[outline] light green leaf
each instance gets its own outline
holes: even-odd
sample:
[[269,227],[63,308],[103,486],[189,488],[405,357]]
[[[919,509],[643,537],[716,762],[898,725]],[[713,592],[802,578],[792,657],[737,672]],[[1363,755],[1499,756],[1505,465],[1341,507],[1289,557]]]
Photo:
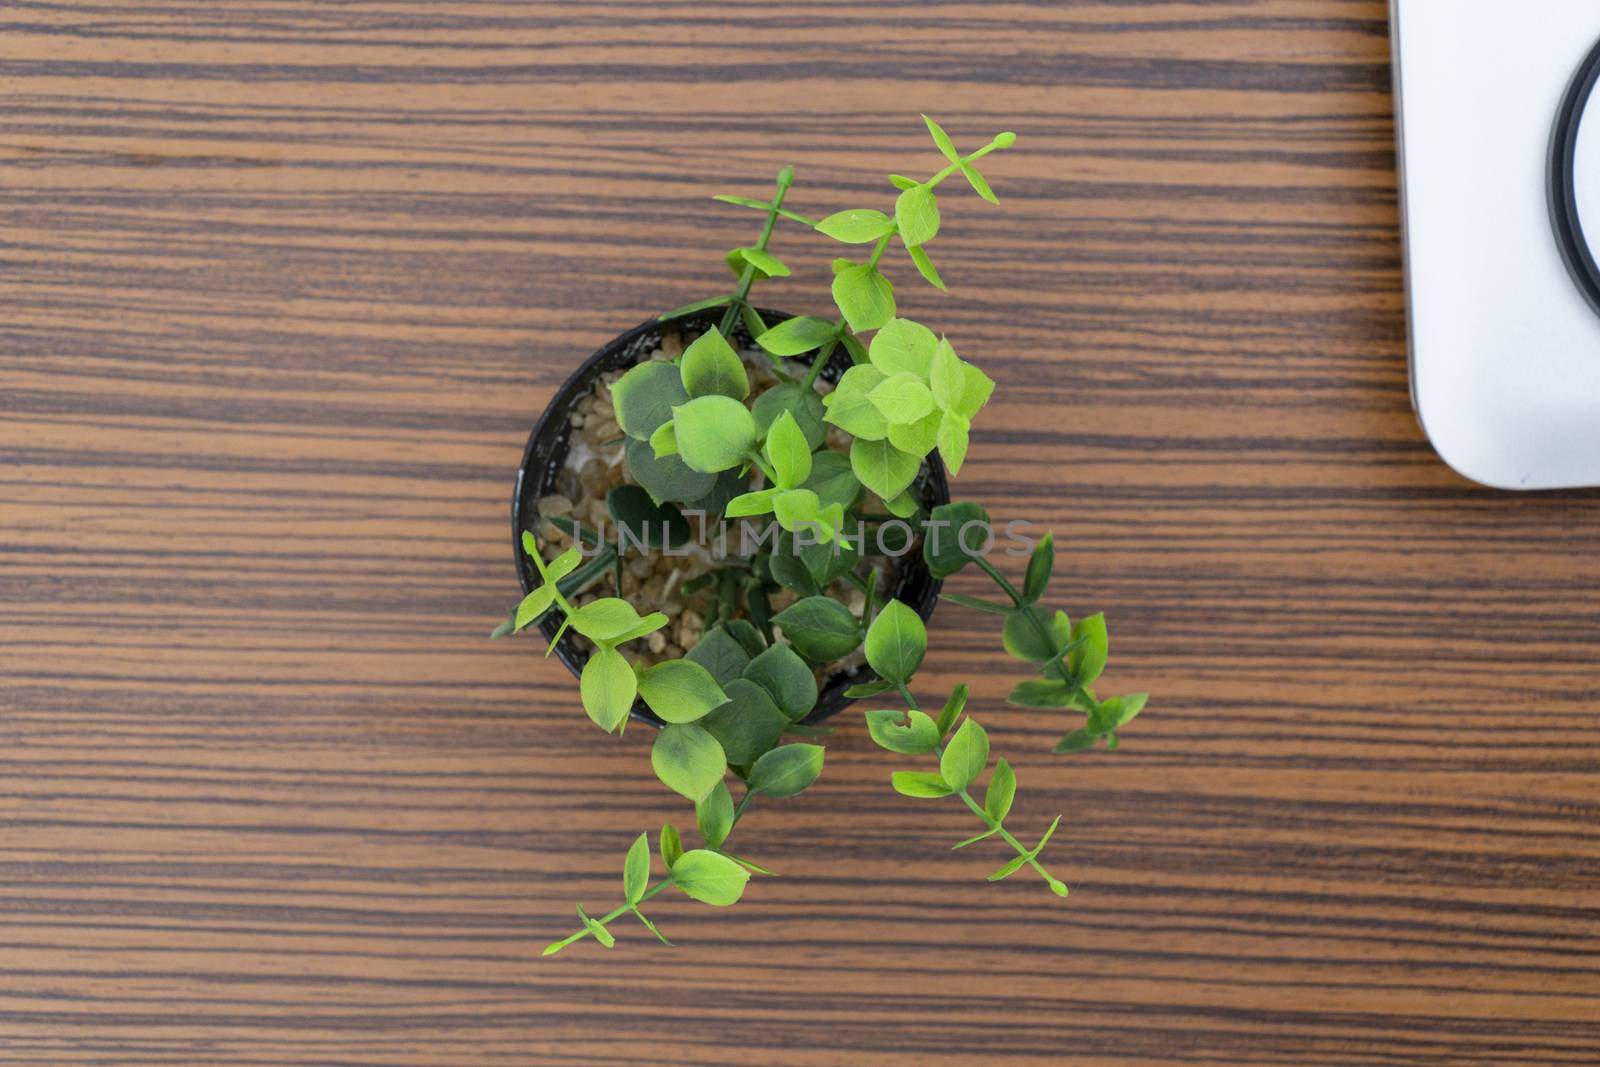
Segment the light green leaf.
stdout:
[[587,915],[580,903],[576,910],[584,926],[597,942],[607,949],[614,947],[615,943],[615,938],[603,924]]
[[697,724],[713,735],[723,748],[727,760],[737,766],[749,766],[777,744],[790,722],[762,687],[744,678],[736,678],[726,683],[725,690],[730,699],[729,703],[714,710]]
[[732,829],[734,817],[733,803],[725,782],[719,781],[706,796],[696,804],[697,827],[708,848],[714,849],[720,846]]
[[740,642],[731,635],[723,624],[719,624],[706,631],[696,645],[686,653],[686,659],[703,667],[725,690],[730,682],[741,677],[750,657]]
[[936,723],[941,739],[947,735],[964,709],[969,695],[969,687],[964,684],[958,684],[953,690],[943,707]]
[[954,791],[938,774],[930,772],[894,772],[891,777],[891,782],[895,791],[905,796],[917,798],[937,798],[951,795]]
[[791,721],[798,721],[810,713],[817,700],[817,686],[814,674],[796,652],[784,645],[778,644],[769,648],[751,660],[744,673],[744,677],[762,687]]
[[1149,694],[1137,693],[1118,697],[1114,697],[1100,703],[1096,710],[1090,717],[1088,728],[1100,734],[1109,733],[1131,721],[1145,708]]
[[968,450],[969,442],[970,419],[956,411],[946,411],[941,419],[937,436],[938,449],[942,460],[948,468],[952,476],[959,474]]
[[715,906],[730,906],[740,899],[750,875],[746,869],[732,860],[708,849],[696,849],[683,854],[673,866],[671,872],[673,882],[687,895],[700,902]]
[[868,394],[869,398],[891,425],[915,423],[924,418],[934,410],[933,394],[920,378],[911,373],[901,372],[888,377]]
[[940,774],[953,789],[961,789],[975,781],[982,773],[988,759],[989,744],[985,731],[977,722],[969,717],[963,721],[961,726],[950,739],[940,760]]
[[753,247],[742,247],[729,251],[728,256],[729,264],[736,275],[742,275],[742,266],[735,267],[735,263],[747,264],[756,268],[759,280],[774,277],[786,277],[790,275],[790,268],[775,255],[767,251]]
[[629,909],[639,921],[662,943],[669,946],[673,944],[656,926],[636,905]]
[[800,485],[810,476],[812,465],[811,447],[802,429],[791,412],[785,410],[772,424],[766,440],[765,450],[777,476],[777,483],[780,488],[792,489]]
[[777,798],[789,797],[800,793],[816,780],[821,772],[824,760],[824,749],[820,745],[799,743],[780,746],[762,755],[753,766],[748,783],[752,790]]
[[637,678],[632,667],[622,655],[613,649],[601,646],[587,661],[580,676],[580,693],[582,703],[590,719],[609,734],[626,720],[637,694]]
[[970,420],[986,405],[994,390],[996,384],[984,372],[971,363],[963,362],[962,367],[966,381],[959,402],[954,410]]
[[738,518],[769,514],[773,511],[774,500],[784,490],[772,488],[746,493],[734,498],[726,507],[724,513],[727,518]]
[[1017,784],[1014,771],[1007,761],[1001,757],[997,762],[988,782],[983,805],[986,812],[998,823],[1006,818],[1012,808]]
[[905,249],[921,275],[930,284],[941,291],[947,292],[948,288],[928,255],[922,247],[915,246]]
[[639,675],[639,695],[657,716],[669,723],[690,723],[702,718],[713,709],[728,702],[728,698],[714,677],[698,663],[684,659],[665,661],[649,668]]
[[668,625],[669,619],[664,613],[654,612],[649,615],[643,617],[637,625],[612,639],[611,644],[618,645],[646,636]]
[[951,162],[960,163],[961,157],[947,134],[942,127],[924,113],[922,117],[937,147]]
[[750,411],[739,401],[726,396],[709,395],[693,399],[672,409],[681,460],[692,470],[712,474],[740,466],[756,443],[756,428]]
[[956,845],[952,846],[952,851],[961,849],[984,840],[998,833],[1000,828],[996,827],[964,840]]
[[886,441],[857,440],[852,442],[850,457],[853,472],[862,485],[884,499],[891,499],[907,489],[915,479],[923,458],[902,451]]
[[849,655],[861,644],[862,634],[857,620],[842,603],[828,596],[815,596],[796,601],[773,618],[773,622],[781,627],[791,646],[808,659],[818,663],[828,663]]
[[867,209],[849,209],[829,216],[821,220],[815,228],[824,234],[844,243],[853,244],[872,243],[892,231],[893,224],[887,215],[879,211]]
[[923,712],[913,709],[903,713],[896,710],[879,710],[866,712],[870,737],[883,749],[903,754],[916,755],[934,751],[941,738],[934,721]]
[[896,200],[895,219],[902,242],[907,248],[923,245],[935,237],[939,228],[940,218],[936,195],[928,187],[919,185],[902,192]]
[[726,758],[720,745],[712,735],[698,725],[667,725],[658,734],[652,747],[651,762],[657,777],[673,791],[696,803],[721,781],[726,770]]
[[[1023,594],[1028,603],[1036,602],[1045,592],[1052,574],[1055,560],[1053,533],[1047,531],[1037,544],[1030,558],[1025,574]],[[1104,627],[1103,615],[1099,622],[1103,633]]]
[[889,600],[869,627],[865,640],[865,653],[868,663],[880,677],[903,684],[908,681],[920,665],[926,653],[927,639],[924,623],[914,610],[898,600]]
[[766,351],[777,356],[791,356],[803,354],[818,348],[835,337],[835,323],[817,317],[798,317],[787,320],[772,327],[756,339],[758,345]]
[[889,174],[888,179],[896,188],[904,190],[913,188],[921,184],[911,178],[896,174]]
[[1020,854],[989,875],[987,880],[992,882],[1002,880],[1013,874],[1025,864],[1029,857],[1025,854]]
[[624,898],[630,905],[638,902],[648,886],[650,871],[650,854],[648,834],[641,833],[629,848],[625,861],[623,878],[624,890]]
[[570,574],[578,568],[582,561],[582,554],[578,546],[574,545],[560,554],[546,565],[544,574],[548,582],[556,582]]
[[685,316],[694,312],[727,305],[734,299],[734,294],[726,294],[719,296],[713,297],[683,305],[666,312],[659,316],[659,320],[668,320]]
[[784,413],[790,414],[802,430],[810,450],[814,451],[822,446],[826,437],[825,410],[822,398],[813,390],[798,382],[784,382],[770,388],[756,398],[752,410],[759,436],[768,436],[776,420]]
[[891,681],[879,679],[854,685],[847,689],[844,695],[850,699],[856,699],[873,696],[896,689],[896,684]]
[[782,491],[773,499],[773,509],[780,525],[791,532],[796,530],[803,524],[816,524],[819,518],[820,504],[815,494],[808,490],[795,489]]
[[946,339],[941,338],[936,347],[929,371],[929,379],[935,401],[941,409],[956,409],[960,403],[966,387],[966,378],[962,362]]
[[671,419],[673,406],[687,400],[688,396],[682,385],[677,367],[662,361],[647,361],[632,368],[610,387],[617,422],[626,435],[646,442],[661,424]]
[[664,423],[649,437],[649,443],[654,456],[658,459],[677,454],[678,450],[674,423],[670,421]]
[[[1011,656],[1026,662],[1045,663],[1059,657],[1071,641],[1071,625],[1065,613],[1058,611],[1052,617],[1046,609],[1033,605],[1016,610],[1005,622],[1002,633],[1004,647]],[[1040,626],[1036,627],[1028,622],[1023,612],[1031,613]],[[1048,636],[1041,637],[1039,633],[1041,627]]]
[[968,163],[962,162],[959,168],[971,186],[983,199],[991,204],[998,205],[999,201],[986,179],[975,167]]
[[869,398],[869,392],[886,379],[885,375],[873,365],[856,365],[846,371],[835,390],[827,399],[825,420],[861,440],[883,440],[888,433],[888,422]]
[[1080,685],[1090,685],[1098,679],[1106,666],[1109,651],[1107,626],[1103,614],[1098,613],[1079,620],[1072,630],[1072,641],[1076,646],[1068,657],[1069,669]]
[[909,519],[916,515],[921,507],[920,501],[908,490],[896,497],[884,502],[889,512],[899,518]]
[[536,620],[546,612],[554,601],[556,589],[555,585],[544,585],[530,592],[519,604],[515,615],[514,628],[520,631]]
[[743,362],[720,332],[716,329],[709,329],[687,347],[683,352],[680,363],[681,381],[686,392],[691,398],[715,395],[725,396],[737,401],[743,399],[749,392],[748,376]]
[[911,373],[926,381],[939,339],[925,326],[910,319],[898,318],[884,325],[871,341],[869,355],[872,365],[887,376],[898,373]]
[[859,265],[845,269],[834,276],[831,290],[835,302],[852,331],[863,332],[878,329],[894,317],[896,308],[892,283],[873,266]]
[[924,535],[923,551],[924,559],[934,577],[943,579],[957,573],[970,563],[980,559],[992,536],[992,526],[986,510],[973,502],[957,502],[932,508]]
[[663,825],[659,837],[659,851],[664,864],[670,871],[672,866],[683,853],[679,832],[671,823]]
[[610,642],[639,625],[642,620],[632,605],[625,600],[613,597],[599,599],[577,609],[571,617],[572,627],[581,634],[597,642]]
[[679,455],[655,456],[652,446],[645,440],[629,439],[625,451],[626,465],[631,476],[657,502],[688,502],[705,497],[716,486],[717,476],[690,470]]
[[[887,438],[890,444],[902,452],[921,458],[926,456],[936,447],[938,431],[944,414],[934,409],[925,417],[915,422],[901,425],[890,425]],[[907,516],[915,511],[915,501],[903,493],[910,503]],[[896,509],[890,505],[891,512]],[[886,501],[886,506],[892,502]]]
[[847,331],[840,335],[840,342],[845,348],[851,359],[853,364],[863,364],[869,361],[869,355],[866,348],[854,334]]

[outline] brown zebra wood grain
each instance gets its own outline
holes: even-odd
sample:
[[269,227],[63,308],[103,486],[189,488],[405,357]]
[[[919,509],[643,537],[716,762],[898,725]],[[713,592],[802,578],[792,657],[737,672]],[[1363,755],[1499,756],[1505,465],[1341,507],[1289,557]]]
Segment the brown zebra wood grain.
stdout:
[[[0,1063],[37,1065],[928,1064],[1592,1064],[1600,1061],[1600,851],[1595,785],[1600,749],[1600,494],[1506,495],[1470,486],[1439,464],[1407,405],[1385,6],[1376,0],[970,3],[114,2],[19,1],[0,8],[0,437],[3,672],[0,713]],[[711,191],[761,195],[784,162],[798,167],[797,210],[891,203],[883,172],[938,167],[916,112],[935,114],[964,145],[1011,127],[1020,141],[988,167],[1004,209],[952,191],[934,254],[954,292],[942,297],[897,265],[903,308],[938,325],[1000,381],[958,492],[1058,531],[1064,607],[1111,614],[1114,687],[1157,694],[1118,755],[1049,756],[1065,718],[1011,708],[990,620],[948,607],[935,618],[928,692],[970,678],[996,747],[1019,766],[1021,828],[1067,814],[1051,852],[1075,892],[1063,902],[1023,878],[984,884],[1002,853],[947,848],[974,829],[954,806],[892,795],[886,759],[847,718],[819,785],[790,803],[753,809],[738,846],[783,873],[723,913],[677,898],[655,910],[676,951],[625,928],[623,945],[539,960],[537,948],[574,927],[573,902],[611,907],[630,838],[686,811],[652,780],[643,729],[608,742],[583,719],[572,681],[530,647],[483,640],[516,589],[505,522],[512,474],[530,424],[570,367],[618,330],[724,285],[719,250],[752,237],[754,216],[710,202]],[[822,312],[830,247],[791,227],[773,242],[805,283],[767,285],[765,303]]]

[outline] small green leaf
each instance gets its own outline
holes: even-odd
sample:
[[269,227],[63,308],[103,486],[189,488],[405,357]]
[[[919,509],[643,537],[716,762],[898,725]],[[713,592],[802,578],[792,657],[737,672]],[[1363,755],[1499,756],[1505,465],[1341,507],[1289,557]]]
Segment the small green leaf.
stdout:
[[1006,131],[999,134],[993,139],[993,143],[999,148],[1008,148],[1015,144],[1017,136],[1014,132]]
[[789,797],[800,793],[815,781],[820,774],[823,766],[825,750],[818,745],[800,743],[780,746],[762,755],[754,764],[749,779],[749,786],[752,790],[777,798]]
[[[618,529],[619,540],[623,547],[638,546],[654,550],[678,548],[688,543],[693,535],[689,523],[677,506],[670,503],[656,504],[647,491],[638,486],[624,484],[613,487],[606,495],[607,510]],[[670,429],[672,424],[663,424]]]
[[743,399],[749,392],[749,382],[744,363],[718,330],[710,328],[684,350],[680,364],[681,381],[689,397],[693,398],[714,395],[725,396],[737,401]]
[[1099,736],[1084,727],[1070,732],[1054,745],[1053,751],[1057,753],[1067,753],[1083,751],[1092,748]]
[[896,497],[884,502],[890,513],[901,519],[911,519],[921,510],[921,502],[908,489]]
[[975,720],[967,718],[949,741],[940,760],[940,772],[945,781],[954,789],[962,789],[977,779],[982,773],[988,759],[989,743],[985,732]]
[[719,624],[706,631],[696,645],[686,653],[686,659],[703,667],[724,688],[732,681],[740,677],[750,658],[743,646],[731,635],[725,625]]
[[892,283],[873,266],[858,264],[835,274],[831,288],[834,300],[852,331],[863,332],[878,329],[894,317],[896,308]]
[[1114,697],[1100,703],[1090,717],[1088,729],[1100,734],[1107,734],[1131,721],[1144,709],[1148,699],[1148,694],[1138,693],[1118,697]]
[[618,424],[628,436],[646,442],[661,424],[671,419],[673,406],[689,399],[679,376],[678,368],[664,361],[647,361],[632,368],[611,386],[612,400]]
[[898,373],[910,373],[927,380],[939,339],[925,326],[910,319],[898,318],[884,325],[871,341],[869,355],[871,362],[885,377]]
[[991,204],[998,205],[999,201],[988,182],[980,172],[970,164],[963,162],[960,165],[960,170],[980,197]]
[[753,339],[757,339],[767,330],[767,325],[760,315],[749,303],[741,301],[739,308],[739,313],[749,335]]
[[940,593],[941,599],[987,613],[999,615],[1009,615],[1013,609],[1013,605],[1001,603],[980,598],[960,594]]
[[630,474],[656,502],[686,502],[700,499],[712,491],[717,482],[717,476],[690,470],[678,454],[655,457],[652,446],[646,441],[630,439],[625,448],[626,465]]
[[941,291],[948,291],[948,288],[928,255],[921,246],[913,246],[905,249],[921,275],[928,283]]
[[915,374],[901,372],[889,376],[868,394],[868,398],[879,410],[891,425],[916,423],[934,411],[934,397],[926,384]]
[[[1045,592],[1052,574],[1055,560],[1053,533],[1047,532],[1035,547],[1026,570],[1024,585],[1024,598],[1031,603],[1037,601]],[[1103,629],[1103,616],[1101,623]]]
[[969,448],[970,419],[956,411],[946,411],[941,419],[937,435],[937,443],[940,456],[952,476],[959,474]]
[[664,613],[655,612],[642,618],[638,624],[611,639],[612,645],[617,645],[646,636],[668,625],[669,619]]
[[733,803],[725,782],[719,781],[706,796],[696,804],[697,825],[702,838],[710,849],[719,847],[732,829],[734,817]]
[[872,243],[893,230],[892,220],[882,212],[868,209],[849,209],[829,216],[818,222],[815,228],[824,234],[843,243],[854,244]]
[[944,415],[936,409],[934,409],[921,419],[908,424],[890,424],[888,431],[888,442],[902,452],[919,457],[924,457],[934,449],[937,443],[937,434]]
[[796,652],[784,645],[778,644],[769,648],[751,660],[743,676],[766,690],[780,710],[792,721],[799,721],[809,714],[817,700],[817,686],[814,674]]
[[962,399],[966,385],[966,376],[961,361],[948,341],[941,338],[936,347],[929,371],[929,380],[935,401],[940,409],[956,409]]
[[601,598],[577,609],[570,619],[573,629],[597,642],[612,642],[641,623],[641,618],[631,604],[619,598]]
[[665,937],[652,921],[647,918],[636,906],[629,908],[633,915],[662,943],[669,946],[673,944],[669,939]]
[[799,317],[787,320],[772,327],[756,339],[759,346],[771,354],[782,357],[799,355],[817,349],[835,337],[835,323],[817,317]]
[[870,440],[882,440],[887,436],[888,422],[869,398],[869,393],[886,379],[886,375],[873,365],[858,365],[848,369],[831,395],[827,398],[825,421],[839,427],[857,439]]
[[749,410],[736,399],[719,395],[709,395],[693,399],[672,409],[680,457],[691,470],[713,474],[741,465],[756,443],[755,423]]
[[727,305],[735,298],[735,294],[724,294],[680,306],[662,314],[658,318],[663,321],[681,317],[703,310]]
[[671,823],[663,825],[659,837],[659,851],[664,864],[670,871],[672,866],[683,853],[679,832]]
[[547,611],[553,602],[556,589],[555,585],[544,585],[530,592],[518,605],[514,620],[514,629],[520,631],[535,621]]
[[962,368],[966,381],[959,403],[954,410],[970,420],[986,405],[995,388],[995,383],[981,370],[973,364],[963,362]]
[[1041,709],[1052,709],[1071,706],[1074,690],[1064,682],[1057,680],[1029,680],[1018,684],[1007,697],[1008,703],[1018,706]]
[[697,723],[715,738],[722,747],[728,761],[737,766],[749,766],[775,746],[790,724],[789,720],[778,708],[764,688],[744,678],[736,678],[726,683],[725,689],[730,701],[708,714]]
[[733,853],[725,849],[717,849],[718,853],[739,864],[753,873],[771,877],[777,877],[775,872],[748,859]]
[[941,739],[949,733],[964,709],[969,696],[969,687],[964,684],[958,684],[953,690],[942,709],[936,723],[937,728]]
[[587,715],[608,734],[624,723],[633,705],[637,692],[637,678],[632,667],[623,656],[612,648],[601,647],[587,660],[580,677],[580,690],[581,700]]
[[728,698],[713,676],[701,664],[686,659],[664,661],[640,673],[638,681],[639,694],[654,713],[668,723],[690,723],[702,718],[713,709],[728,702]]
[[615,938],[604,925],[587,915],[580,903],[577,907],[577,912],[583,924],[591,935],[605,948],[612,948],[615,944]]
[[925,526],[923,550],[924,559],[933,577],[942,579],[957,573],[967,565],[982,558],[992,534],[990,519],[985,509],[973,503],[958,502],[934,507]]
[[[1002,633],[1003,643],[1007,652],[1015,658],[1027,662],[1044,663],[1058,658],[1071,641],[1071,625],[1065,613],[1058,611],[1052,617],[1047,610],[1036,605],[1018,609],[1005,621]],[[1033,615],[1039,626],[1031,625],[1025,616],[1025,612]],[[1044,630],[1044,636],[1040,636],[1040,629]]]
[[960,163],[961,157],[953,143],[942,127],[924,113],[922,117],[937,147],[951,162]]
[[758,395],[752,409],[758,433],[764,437],[769,436],[772,427],[780,416],[787,413],[793,417],[804,435],[809,449],[813,452],[824,444],[827,429],[824,423],[826,411],[821,397],[813,390],[798,382],[783,382]]
[[671,868],[672,881],[687,895],[700,902],[715,906],[730,906],[740,899],[750,875],[746,869],[732,860],[708,849],[696,849],[683,854]]
[[1107,663],[1109,650],[1107,629],[1104,614],[1098,613],[1081,619],[1073,628],[1071,635],[1075,648],[1069,653],[1068,660],[1069,669],[1080,685],[1091,685],[1099,678]]
[[785,410],[772,424],[766,440],[765,450],[777,476],[778,487],[791,490],[803,483],[810,475],[812,467],[811,447],[802,429],[791,412]]
[[781,627],[791,646],[808,659],[818,663],[828,663],[851,654],[862,643],[862,634],[857,620],[842,603],[826,595],[799,599],[774,617],[773,622]]
[[698,725],[667,725],[658,734],[652,747],[651,762],[657,777],[673,791],[696,803],[721,781],[726,770],[726,759],[720,745],[712,735]]
[[868,362],[869,356],[867,349],[854,334],[847,331],[840,335],[840,342],[846,350],[851,359],[853,364],[864,364]]
[[744,264],[752,266],[757,270],[757,280],[763,280],[774,277],[788,277],[791,269],[772,253],[753,247],[740,247],[730,251],[726,257],[730,267],[737,276],[742,276]]
[[624,899],[631,905],[639,901],[648,886],[650,871],[650,854],[648,834],[641,833],[630,846],[625,860],[623,877],[624,891]]
[[866,715],[870,737],[883,749],[903,754],[916,755],[934,751],[941,738],[934,720],[921,711],[913,709],[904,713],[894,710],[868,711]]
[[774,510],[774,501],[783,490],[776,488],[771,488],[746,493],[736,497],[727,504],[724,513],[727,518],[739,518],[769,514]]
[[1021,868],[1030,857],[1026,854],[1020,854],[988,876],[987,880],[991,882],[1003,880]]
[[1001,757],[997,762],[988,782],[983,805],[986,812],[998,823],[1004,820],[1012,808],[1017,784],[1014,771],[1007,761]]
[[844,694],[848,699],[858,699],[873,696],[896,689],[898,685],[891,681],[879,679],[874,681],[861,683],[849,687]]
[[889,600],[871,625],[865,639],[865,654],[869,664],[880,677],[902,684],[908,681],[920,665],[926,653],[927,639],[924,623],[914,610],[897,600]]
[[[790,489],[781,492],[773,498],[773,511],[782,529],[793,532],[803,527],[814,530],[820,519],[820,503],[816,495],[808,490]],[[831,540],[831,532],[826,539]]]
[[731,619],[724,623],[730,633],[752,657],[758,655],[768,647],[768,643],[762,636],[759,630],[750,621],[743,619]]
[[674,424],[670,421],[664,423],[649,437],[649,443],[654,456],[658,459],[677,454],[678,449]]
[[952,847],[952,851],[966,847],[986,839],[998,833],[1000,829],[998,826],[965,840]]
[[889,174],[888,179],[896,188],[904,190],[917,187],[920,183],[908,177],[896,174]]
[[917,798],[937,798],[951,795],[955,791],[938,774],[929,772],[894,772],[891,777],[891,782],[895,791],[905,796]]
[[926,186],[919,185],[901,192],[896,201],[895,219],[902,242],[907,248],[924,245],[935,237],[939,228],[940,218],[936,195]]
[[884,499],[891,499],[907,489],[915,479],[921,467],[922,457],[901,451],[888,441],[863,440],[859,436],[852,442],[850,453],[851,469],[862,485]]
[[834,506],[844,509],[853,508],[861,493],[863,487],[855,475],[848,455],[833,450],[824,450],[813,455],[812,475],[800,486],[817,494],[820,506],[825,510]]

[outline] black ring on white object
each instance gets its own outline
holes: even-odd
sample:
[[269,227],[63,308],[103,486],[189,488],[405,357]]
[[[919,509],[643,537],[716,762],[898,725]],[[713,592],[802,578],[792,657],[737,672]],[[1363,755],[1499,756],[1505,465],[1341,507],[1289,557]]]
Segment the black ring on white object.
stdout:
[[[1586,239],[1578,210],[1575,169],[1576,151],[1581,124],[1600,77],[1600,43],[1597,43],[1580,65],[1568,89],[1558,112],[1551,144],[1548,172],[1548,199],[1556,239],[1564,261],[1575,282],[1593,308],[1600,314],[1600,269]],[[1600,108],[1597,108],[1596,121],[1600,121]]]

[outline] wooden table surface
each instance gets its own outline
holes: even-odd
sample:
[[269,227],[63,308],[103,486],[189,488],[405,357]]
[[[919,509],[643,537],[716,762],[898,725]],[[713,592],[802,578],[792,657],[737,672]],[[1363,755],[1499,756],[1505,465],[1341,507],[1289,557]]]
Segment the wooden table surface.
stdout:
[[[23,1064],[1592,1064],[1600,1061],[1600,669],[1600,494],[1505,495],[1466,484],[1430,452],[1408,407],[1385,6],[1376,0],[1081,1],[1073,4],[472,2],[38,3],[0,14],[0,598],[0,1062]],[[934,619],[928,691],[968,678],[997,748],[1018,763],[1023,826],[1067,813],[1052,852],[1074,895],[1059,902],[1033,881],[983,882],[999,853],[947,848],[971,829],[959,809],[892,795],[887,761],[848,715],[817,787],[743,825],[740,847],[782,872],[725,912],[677,899],[656,909],[675,951],[631,931],[612,953],[587,943],[548,961],[537,950],[573,927],[573,902],[610,907],[631,837],[688,813],[650,774],[646,730],[608,741],[583,718],[570,677],[527,644],[484,640],[516,590],[507,526],[511,479],[532,420],[579,359],[621,329],[723,285],[720,249],[751,239],[755,216],[711,202],[713,191],[762,196],[780,165],[795,164],[799,211],[891,202],[883,173],[937,168],[917,112],[934,114],[969,147],[1008,127],[1020,140],[988,168],[1003,207],[952,190],[938,246],[948,297],[897,271],[905,311],[938,324],[1000,381],[957,493],[1058,532],[1064,607],[1111,615],[1114,689],[1156,694],[1116,755],[1050,756],[1067,717],[1004,706],[1014,672],[988,619],[947,607]],[[827,243],[785,228],[774,243],[801,277],[761,295],[796,312],[825,311]]]

